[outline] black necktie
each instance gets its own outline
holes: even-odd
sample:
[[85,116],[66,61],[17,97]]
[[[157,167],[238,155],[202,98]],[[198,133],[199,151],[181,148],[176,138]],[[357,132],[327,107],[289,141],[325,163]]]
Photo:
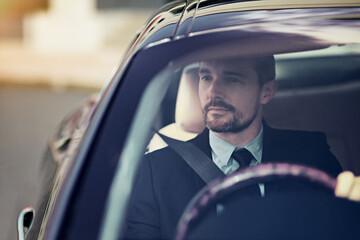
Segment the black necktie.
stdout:
[[[249,166],[251,161],[254,157],[253,156],[247,149],[243,148],[242,149],[236,150],[233,152],[231,157],[236,161],[238,162],[240,166],[236,171],[245,168]],[[238,191],[237,193],[239,197],[262,196],[260,194],[259,187],[257,184],[253,184]]]
[[249,166],[251,161],[253,158],[253,156],[247,149],[243,148],[239,150],[235,150],[232,154],[232,158],[239,163],[240,166],[239,169]]

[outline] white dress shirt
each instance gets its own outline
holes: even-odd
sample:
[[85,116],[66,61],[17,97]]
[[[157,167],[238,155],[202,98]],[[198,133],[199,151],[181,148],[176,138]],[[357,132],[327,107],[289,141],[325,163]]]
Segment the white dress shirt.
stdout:
[[[213,132],[209,130],[209,143],[212,150],[212,159],[214,162],[226,175],[235,172],[239,167],[239,163],[232,158],[231,156],[234,150],[238,150],[244,148],[248,150],[253,156],[253,158],[250,163],[250,166],[261,164],[263,144],[263,125],[258,135],[250,142],[244,146],[235,146],[219,137]],[[261,194],[264,198],[265,193],[265,189],[264,184],[260,183],[259,182],[259,186]]]

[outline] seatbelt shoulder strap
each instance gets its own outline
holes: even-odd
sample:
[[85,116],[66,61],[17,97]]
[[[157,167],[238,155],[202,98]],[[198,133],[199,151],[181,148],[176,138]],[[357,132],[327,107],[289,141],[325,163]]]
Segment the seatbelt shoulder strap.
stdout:
[[157,134],[167,143],[169,147],[179,154],[192,169],[207,183],[208,183],[218,178],[224,177],[225,175],[215,164],[209,157],[196,146],[190,142],[185,142],[174,139],[166,136],[158,132]]

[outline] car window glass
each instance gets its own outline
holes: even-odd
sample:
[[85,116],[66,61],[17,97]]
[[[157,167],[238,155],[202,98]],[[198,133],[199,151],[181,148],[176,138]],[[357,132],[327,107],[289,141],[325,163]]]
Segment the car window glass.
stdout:
[[[217,59],[212,58],[194,61],[192,55],[187,59],[173,62],[153,79],[142,97],[123,152],[119,160],[120,164],[116,181],[119,185],[113,185],[110,208],[112,212],[107,219],[108,223],[122,217],[114,213],[130,209],[131,214],[132,197],[129,203],[119,203],[117,195],[125,192],[116,192],[116,188],[121,186],[132,194],[133,182],[128,179],[133,179],[136,187],[138,177],[144,174],[148,185],[147,190],[152,191],[149,196],[143,197],[154,204],[150,211],[158,211],[161,207],[183,209],[190,199],[184,194],[184,199],[173,198],[174,203],[163,202],[159,195],[168,189],[162,187],[158,189],[153,185],[158,184],[162,185],[168,182],[158,182],[161,177],[155,174],[167,174],[166,178],[175,192],[183,190],[177,176],[166,170],[165,164],[174,164],[175,170],[179,160],[172,156],[168,157],[162,154],[167,145],[158,133],[182,141],[187,141],[193,139],[205,130],[212,123],[204,122],[205,113],[200,98],[206,98],[206,94],[202,90],[211,92],[223,88],[230,92],[239,89],[238,100],[231,98],[236,108],[243,108],[247,111],[256,111],[250,105],[259,100],[247,95],[252,91],[258,93],[249,79],[258,79],[258,75],[254,68],[253,59],[263,58],[265,56],[239,56],[240,69],[236,69],[236,62],[233,55],[226,58],[227,67],[218,68]],[[336,45],[320,49],[301,51],[297,49],[283,53],[275,53],[276,78],[278,87],[273,98],[264,104],[263,113],[264,124],[280,129],[286,129],[309,132],[323,132],[332,152],[340,163],[343,169],[349,169],[356,172],[360,170],[360,166],[356,159],[359,154],[357,146],[360,134],[358,124],[360,116],[357,110],[360,96],[360,47],[357,43],[341,46]],[[214,100],[214,104],[211,110],[214,116],[222,115],[224,111],[233,111],[224,103]],[[146,170],[141,170],[145,158],[148,165]],[[111,208],[116,205],[124,208],[120,210]],[[215,94],[222,99],[221,91]],[[179,217],[182,211],[178,211],[175,218]],[[221,82],[215,82],[217,78],[221,78]],[[220,84],[219,88],[215,89],[215,84]],[[151,159],[161,155],[161,159]],[[248,101],[249,105],[241,105]],[[140,202],[147,206],[148,202]],[[197,189],[202,189],[200,184]],[[195,59],[201,59],[200,55]],[[120,221],[128,221],[124,218]],[[210,67],[214,65],[215,69]]]

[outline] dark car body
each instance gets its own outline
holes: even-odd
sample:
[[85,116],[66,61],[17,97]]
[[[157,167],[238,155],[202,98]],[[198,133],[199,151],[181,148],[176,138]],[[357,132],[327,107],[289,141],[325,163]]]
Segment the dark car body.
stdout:
[[[259,53],[277,54],[327,48],[331,46],[351,45],[345,53],[334,53],[338,58],[332,58],[326,55],[282,58],[276,59],[281,67],[278,72],[278,86],[279,94],[265,111],[265,117],[270,124],[277,127],[322,131],[327,134],[329,143],[344,169],[360,174],[359,148],[360,138],[359,130],[360,76],[360,3],[355,1],[220,1],[188,0],[174,2],[165,6],[154,15],[136,38],[111,81],[98,96],[92,97],[66,118],[52,136],[44,164],[44,177],[43,195],[39,197],[39,205],[35,209],[35,218],[26,239],[114,239],[124,231],[126,211],[138,164],[152,135],[150,130],[157,118],[152,113],[163,107],[162,94],[169,105],[175,105],[175,100],[159,87],[167,85],[163,79],[179,78],[175,69],[192,62],[199,60],[198,56],[229,55],[237,53],[248,55]],[[158,129],[174,121],[174,112],[171,112],[158,123]],[[327,110],[321,107],[324,100],[329,101]],[[146,105],[150,99],[155,99],[152,106]],[[115,200],[117,206],[116,210],[112,208]],[[322,117],[317,122],[315,114]]]

